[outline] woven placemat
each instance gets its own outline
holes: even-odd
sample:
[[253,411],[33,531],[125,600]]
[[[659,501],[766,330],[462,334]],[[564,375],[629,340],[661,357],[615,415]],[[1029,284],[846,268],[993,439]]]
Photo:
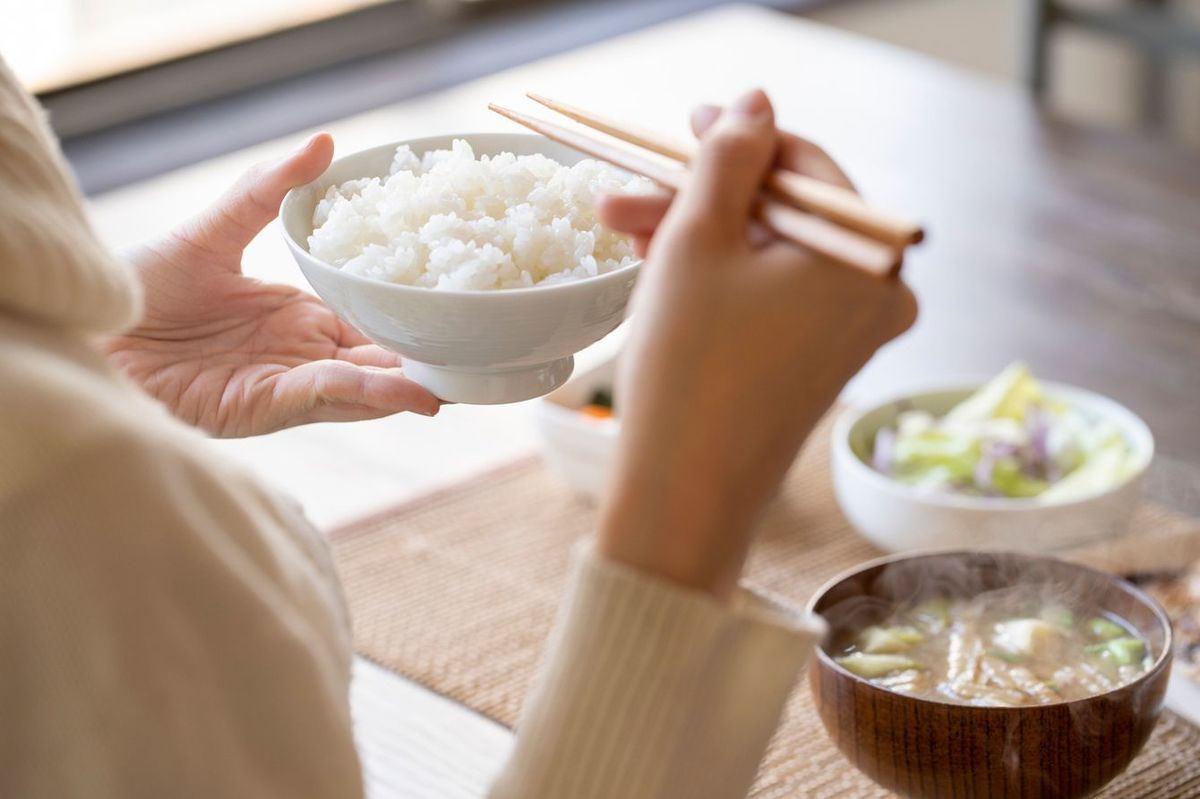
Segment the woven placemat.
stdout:
[[[563,594],[571,546],[595,527],[595,508],[572,494],[537,458],[532,456],[335,532],[333,536],[335,557],[350,607],[358,653],[511,728],[542,656],[544,642]],[[748,570],[753,582],[801,604],[831,576],[881,553],[851,530],[835,505],[829,478],[827,425],[815,432],[766,518]],[[890,795],[853,769],[829,741],[812,704],[806,682],[792,694],[784,721],[772,743],[752,795],[756,799],[783,797],[885,797]],[[1175,798],[1200,795],[1200,730],[1166,712],[1151,741],[1129,770],[1105,790],[1104,796]],[[1150,537],[1197,524],[1149,506],[1140,511],[1132,529]]]

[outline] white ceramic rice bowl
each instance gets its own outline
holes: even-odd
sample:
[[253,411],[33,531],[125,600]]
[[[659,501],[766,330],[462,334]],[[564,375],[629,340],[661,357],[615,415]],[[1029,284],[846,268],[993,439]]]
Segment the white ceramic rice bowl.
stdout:
[[455,138],[467,140],[478,156],[509,152],[519,155],[540,153],[568,166],[584,158],[583,154],[534,134],[452,134],[390,143],[339,158],[318,180],[289,192],[281,205],[280,218],[288,248],[313,289],[336,313],[377,344],[402,355],[407,376],[448,402],[491,404],[514,402],[543,395],[563,384],[573,371],[573,355],[605,336],[621,323],[642,262],[589,278],[534,287],[484,291],[447,291],[386,282],[347,273],[310,255],[306,242],[313,229],[313,211],[329,186],[357,178],[387,176],[397,147],[407,143],[415,153],[449,148]]

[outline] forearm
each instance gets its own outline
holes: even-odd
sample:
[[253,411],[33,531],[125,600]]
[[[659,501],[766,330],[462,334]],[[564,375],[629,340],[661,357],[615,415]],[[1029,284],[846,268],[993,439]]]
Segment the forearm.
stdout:
[[786,700],[822,625],[748,592],[738,592],[728,603],[642,574],[585,551],[578,556],[575,578],[551,639],[550,651],[536,686],[525,707],[514,752],[491,792],[492,798],[589,797],[723,799],[747,794]]
[[[794,458],[796,452],[836,395],[836,389],[815,386],[794,406],[784,425],[773,429],[754,429],[751,418],[743,425],[712,425],[717,413],[691,405],[673,411],[667,407],[635,408],[622,419],[622,444],[601,521],[597,550],[608,558],[691,589],[707,592],[720,599],[730,597],[738,585],[756,524]],[[685,429],[663,431],[660,419]]]

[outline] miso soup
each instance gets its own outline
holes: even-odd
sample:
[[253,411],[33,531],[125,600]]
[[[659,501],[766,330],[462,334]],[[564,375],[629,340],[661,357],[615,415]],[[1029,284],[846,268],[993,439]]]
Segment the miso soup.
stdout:
[[1075,700],[1108,691],[1135,680],[1153,664],[1149,648],[1128,623],[1113,614],[1055,604],[1032,605],[1009,596],[968,599],[934,598],[899,608],[883,621],[860,630],[837,643],[835,660],[844,668],[886,689],[925,698],[981,706],[1017,706]]

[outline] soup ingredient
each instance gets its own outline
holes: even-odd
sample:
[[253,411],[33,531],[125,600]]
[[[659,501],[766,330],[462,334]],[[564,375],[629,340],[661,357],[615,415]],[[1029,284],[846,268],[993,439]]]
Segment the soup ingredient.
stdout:
[[909,409],[899,412],[895,425],[877,431],[869,461],[874,468],[898,480],[927,490],[993,497],[1035,497],[1044,502],[1063,502],[1103,491],[1124,481],[1138,466],[1127,440],[1113,422],[1088,415],[1067,403],[1047,396],[1026,366],[1016,362],[940,418],[921,410]]
[[855,652],[837,660],[842,666],[853,673],[868,679],[880,677],[896,672],[918,668],[918,663],[909,658],[897,655],[885,654],[870,654],[862,652]]
[[1116,638],[1124,635],[1126,631],[1119,625],[1103,617],[1096,617],[1088,621],[1088,631],[1095,638],[1104,640]]
[[1133,680],[1151,666],[1147,644],[1116,616],[1080,614],[1058,604],[1032,604],[1025,594],[1013,590],[970,599],[931,598],[914,605],[902,607],[880,623],[863,628],[839,643],[837,662],[851,672],[889,690],[945,701],[987,706],[1015,706],[1073,700],[1107,691]]
[[1119,665],[1131,665],[1141,660],[1145,654],[1145,645],[1140,639],[1128,637],[1122,637],[1107,641],[1103,643],[1087,647],[1086,652],[1097,654],[1110,659]]
[[435,150],[418,157],[406,144],[398,147],[388,177],[351,180],[330,188],[315,209],[308,251],[315,257],[352,274],[390,282],[446,290],[479,290],[530,287],[596,276],[635,262],[630,240],[598,224],[592,207],[600,194],[645,191],[650,182],[593,159],[567,167],[541,155],[518,156],[508,153],[476,158],[468,142],[455,139],[450,150]]
[[1062,635],[1062,630],[1041,619],[1030,619],[1026,618],[1000,622],[995,627],[994,643],[1003,650],[1016,656],[1030,656],[1041,650],[1054,645],[1053,639]]
[[936,597],[920,603],[913,610],[914,617],[928,626],[943,627],[950,623],[950,601],[944,597]]
[[870,627],[863,631],[862,636],[863,641],[862,650],[868,653],[890,653],[901,652],[907,649],[924,638],[924,634],[914,627],[906,625],[886,628],[875,626]]

